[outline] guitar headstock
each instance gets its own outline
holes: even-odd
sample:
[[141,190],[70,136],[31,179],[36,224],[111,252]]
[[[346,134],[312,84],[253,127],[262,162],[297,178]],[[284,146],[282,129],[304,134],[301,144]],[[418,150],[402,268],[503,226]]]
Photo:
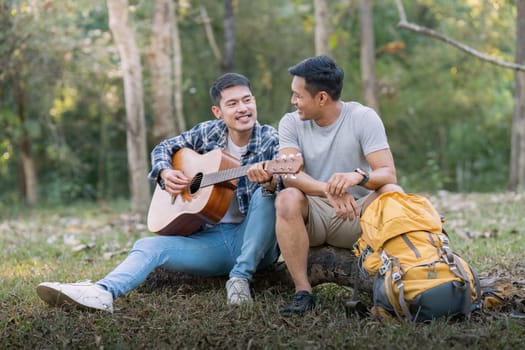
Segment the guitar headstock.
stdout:
[[275,160],[266,161],[265,168],[266,171],[272,174],[295,174],[301,171],[303,167],[304,163],[302,156],[299,152],[298,154],[285,155]]

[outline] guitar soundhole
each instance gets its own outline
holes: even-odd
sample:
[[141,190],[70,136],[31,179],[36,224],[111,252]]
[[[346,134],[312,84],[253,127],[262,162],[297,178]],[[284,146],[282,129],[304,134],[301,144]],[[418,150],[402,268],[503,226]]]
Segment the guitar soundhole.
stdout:
[[190,185],[190,192],[192,195],[197,192],[200,188],[203,177],[203,175],[202,173],[198,173],[192,180],[192,181]]

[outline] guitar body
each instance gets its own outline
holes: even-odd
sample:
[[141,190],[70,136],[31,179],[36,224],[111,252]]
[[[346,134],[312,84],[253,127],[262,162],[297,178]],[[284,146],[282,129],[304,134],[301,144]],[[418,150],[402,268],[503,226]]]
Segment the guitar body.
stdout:
[[[189,186],[183,193],[174,198],[166,191],[162,190],[159,185],[156,186],[150,206],[147,221],[149,231],[162,235],[189,235],[200,229],[206,224],[215,224],[225,215],[233,196],[233,192],[236,187],[236,180],[233,180],[203,187],[198,186],[198,182]],[[187,177],[197,179],[202,175],[232,168],[239,167],[239,161],[234,157],[218,149],[202,155],[188,148],[183,148],[173,155],[173,165],[174,169],[182,170]]]

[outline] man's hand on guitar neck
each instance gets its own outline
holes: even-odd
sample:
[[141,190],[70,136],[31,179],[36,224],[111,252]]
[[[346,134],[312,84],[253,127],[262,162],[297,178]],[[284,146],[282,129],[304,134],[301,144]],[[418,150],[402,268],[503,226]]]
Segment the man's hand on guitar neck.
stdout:
[[261,186],[269,186],[271,182],[273,177],[271,173],[270,173],[264,169],[264,162],[258,162],[260,163],[253,164],[247,171],[247,176],[250,181],[253,182],[261,184]]
[[291,174],[293,175],[299,172],[303,166],[303,161],[302,156],[299,152],[294,154],[282,155],[279,159],[260,162],[253,165],[248,169],[247,174],[249,180],[253,182],[259,183],[262,188],[270,193],[274,192],[276,190],[279,176],[276,174]]
[[161,183],[164,190],[168,192],[170,195],[175,196],[179,195],[182,191],[190,185],[192,179],[185,176],[183,172],[179,170],[171,169],[163,169],[159,175],[162,181]]

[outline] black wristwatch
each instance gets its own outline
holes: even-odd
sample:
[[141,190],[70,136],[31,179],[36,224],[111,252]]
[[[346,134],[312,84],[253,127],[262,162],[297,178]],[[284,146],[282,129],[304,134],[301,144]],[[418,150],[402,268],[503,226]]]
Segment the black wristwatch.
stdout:
[[370,178],[369,173],[365,171],[360,168],[356,168],[354,171],[363,176],[363,178],[360,183],[358,183],[359,186],[363,186],[368,182]]

